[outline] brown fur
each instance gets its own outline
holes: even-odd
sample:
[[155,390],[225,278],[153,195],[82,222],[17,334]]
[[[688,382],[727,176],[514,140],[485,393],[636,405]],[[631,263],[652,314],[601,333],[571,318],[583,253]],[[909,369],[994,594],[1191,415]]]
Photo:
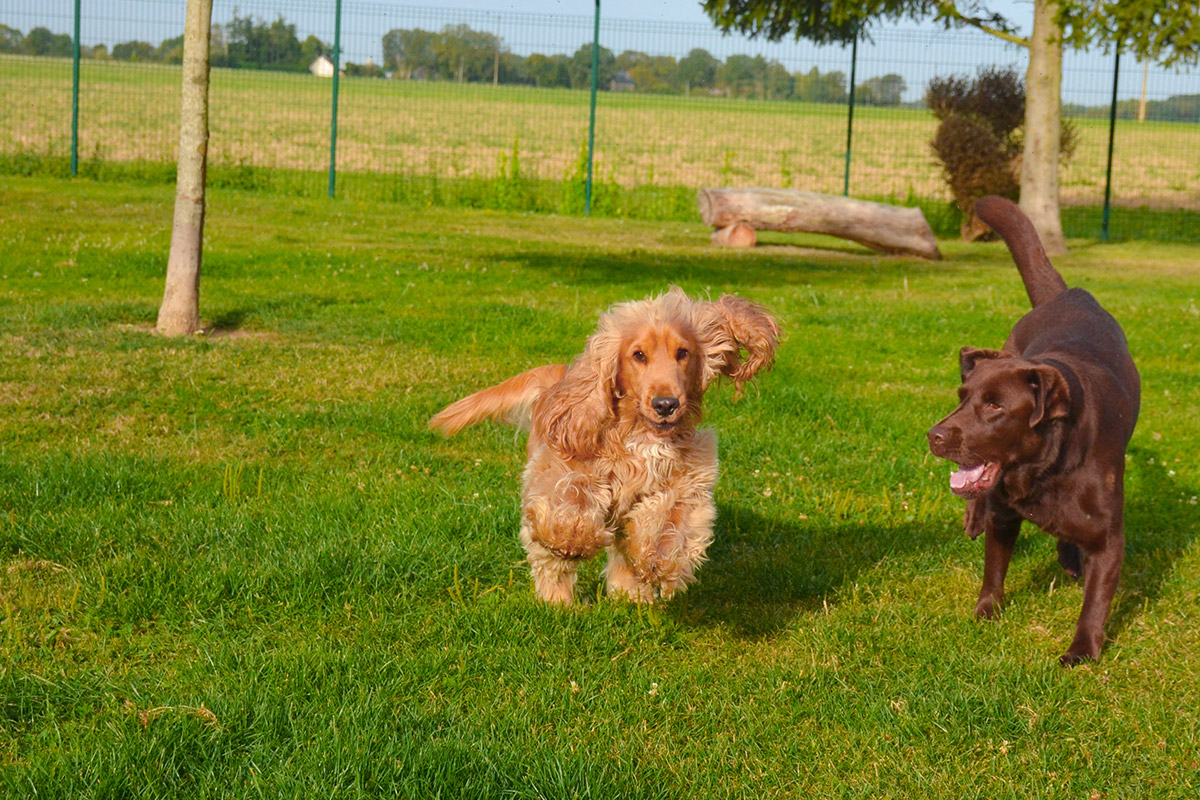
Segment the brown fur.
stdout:
[[972,537],[985,533],[984,577],[975,613],[992,618],[1004,601],[1003,583],[1022,518],[1057,537],[1059,562],[1070,575],[1084,577],[1084,602],[1072,643],[1060,660],[1066,665],[1098,657],[1104,641],[1103,629],[1118,581],[1124,551],[1123,484],[1125,453],[1139,410],[1140,382],[1119,324],[1085,290],[1068,288],[1045,254],[1032,224],[1014,204],[997,196],[980,199],[976,211],[1009,244],[1034,308],[1015,325],[1002,350],[963,348],[960,354],[962,382],[959,407],[927,433],[932,453],[961,465],[950,481],[955,492],[969,499],[963,524]]
[[606,583],[609,591],[644,603],[671,596],[691,583],[710,543],[716,512],[711,493],[717,477],[716,435],[699,429],[704,391],[723,374],[739,387],[772,364],[779,334],[778,324],[764,309],[730,294],[715,302],[694,301],[676,288],[658,298],[616,305],[604,314],[582,353],[570,366],[541,366],[451,404],[431,420],[430,426],[449,435],[474,422],[529,412],[528,462],[523,477],[521,538],[540,599],[565,605],[572,602],[578,562],[607,549]]

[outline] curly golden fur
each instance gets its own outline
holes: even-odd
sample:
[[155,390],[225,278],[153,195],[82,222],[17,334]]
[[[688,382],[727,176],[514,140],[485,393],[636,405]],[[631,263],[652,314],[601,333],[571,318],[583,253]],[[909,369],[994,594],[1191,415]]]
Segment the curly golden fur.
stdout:
[[608,591],[643,603],[669,597],[690,585],[710,543],[716,512],[711,493],[717,477],[716,435],[699,429],[704,391],[722,374],[732,379],[738,392],[755,374],[771,366],[779,339],[779,325],[763,308],[730,294],[714,302],[692,300],[677,287],[656,298],[614,305],[601,318],[583,353],[570,365],[541,366],[458,401],[434,416],[429,425],[449,435],[487,417],[529,422],[530,433],[523,481],[521,537],[539,599],[565,605],[572,603],[579,562],[607,550],[605,576]]

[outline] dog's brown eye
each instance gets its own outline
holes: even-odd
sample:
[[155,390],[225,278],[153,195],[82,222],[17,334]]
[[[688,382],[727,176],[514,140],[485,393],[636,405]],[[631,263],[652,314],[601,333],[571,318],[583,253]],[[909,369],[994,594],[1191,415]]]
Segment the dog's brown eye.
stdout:
[[640,350],[638,350],[633,353],[633,359],[640,363],[647,363],[647,358],[644,352]]
[[1002,407],[998,404],[994,402],[987,402],[986,405],[987,410],[993,411],[1002,410]]
[[685,348],[681,348],[677,350],[676,357],[677,361],[681,361],[686,359],[689,354],[688,350]]

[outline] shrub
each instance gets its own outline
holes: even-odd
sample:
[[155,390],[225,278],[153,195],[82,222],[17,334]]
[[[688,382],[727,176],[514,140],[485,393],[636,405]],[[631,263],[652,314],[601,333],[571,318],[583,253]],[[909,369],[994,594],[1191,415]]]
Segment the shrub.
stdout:
[[[1021,79],[1012,68],[984,67],[974,80],[959,76],[936,77],[930,81],[925,94],[926,104],[940,121],[931,144],[956,203],[963,212],[961,234],[964,240],[971,241],[995,237],[974,212],[975,201],[986,194],[997,194],[1016,201],[1019,193],[1019,167],[1022,147],[1025,92]],[[1075,147],[1075,130],[1064,120],[1060,144],[1063,161],[1069,159]]]

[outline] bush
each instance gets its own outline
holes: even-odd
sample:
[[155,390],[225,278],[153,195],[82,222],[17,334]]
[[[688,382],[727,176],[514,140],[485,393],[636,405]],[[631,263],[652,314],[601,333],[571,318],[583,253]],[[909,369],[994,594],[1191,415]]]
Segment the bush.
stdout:
[[[941,122],[931,143],[933,151],[943,168],[945,180],[963,215],[961,234],[966,241],[994,238],[994,234],[974,213],[975,200],[987,194],[997,194],[1016,201],[1019,194],[1019,166],[1022,147],[1025,93],[1022,81],[1013,68],[982,67],[974,80],[956,76],[931,79],[925,95],[926,104]],[[1064,162],[1072,155],[1076,139],[1074,129],[1063,121],[1060,146]]]

